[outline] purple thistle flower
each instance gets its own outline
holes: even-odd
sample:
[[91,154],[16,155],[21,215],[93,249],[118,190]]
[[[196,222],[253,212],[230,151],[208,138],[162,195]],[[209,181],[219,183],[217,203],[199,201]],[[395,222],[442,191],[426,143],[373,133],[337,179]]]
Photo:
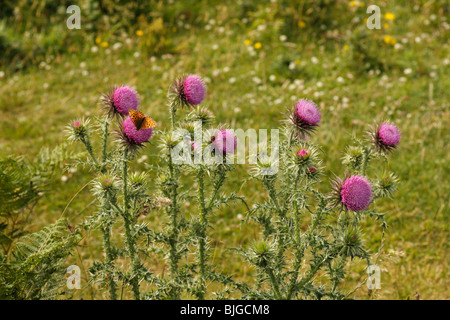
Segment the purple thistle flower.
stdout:
[[213,142],[218,150],[224,154],[234,153],[237,146],[237,138],[232,131],[232,130],[227,129],[223,129],[216,132],[215,136],[212,137]]
[[395,125],[388,122],[389,121],[385,121],[380,124],[375,125],[370,133],[372,140],[375,145],[376,149],[380,152],[382,151],[386,153],[392,152],[397,146],[400,141],[401,135],[400,131]]
[[137,130],[135,125],[129,116],[123,122],[123,126],[124,132],[126,136],[130,142],[135,144],[140,145],[148,141],[152,135],[153,133],[153,129],[151,128],[147,129],[143,129]]
[[370,183],[365,177],[354,175],[345,180],[345,181],[341,188],[340,194],[341,198],[341,202],[346,208],[356,212],[367,209],[370,203],[372,195],[372,189]]
[[188,102],[192,105],[196,105],[200,104],[203,100],[205,96],[206,92],[206,87],[202,79],[197,75],[191,75],[187,76],[184,82],[184,94],[186,98],[187,102]]
[[139,104],[140,104],[138,92],[129,86],[121,86],[119,87],[112,87],[107,94],[103,94],[102,101],[101,103],[103,104],[107,112],[108,116],[112,117],[114,116],[123,117],[128,115],[130,109],[138,110]]
[[315,103],[306,99],[302,99],[297,102],[296,107],[296,111],[297,115],[300,119],[308,124],[313,126],[317,126],[321,119],[321,115],[320,112]]
[[293,126],[295,131],[293,133],[300,139],[304,139],[314,131],[318,127],[321,120],[321,114],[316,104],[313,102],[306,99],[301,99],[295,104],[293,109],[290,110],[289,118],[290,118],[292,126]]
[[401,135],[398,129],[395,125],[390,124],[386,122],[383,122],[379,130],[379,137],[381,141],[385,144],[389,146],[396,146],[399,142],[400,141]]
[[139,149],[143,147],[146,142],[150,139],[153,133],[153,129],[151,128],[147,129],[143,129],[137,130],[135,125],[129,116],[122,123],[122,124],[117,132],[120,143],[133,155],[137,153]]
[[203,80],[200,76],[193,74],[189,74],[191,75],[181,77],[175,80],[170,89],[169,93],[169,97],[174,106],[184,106],[191,107],[200,104],[204,100],[206,93],[206,86]]
[[115,90],[113,95],[114,101],[114,105],[117,111],[122,115],[127,116],[129,112],[129,109],[137,110],[139,105],[139,98],[137,92],[129,86],[121,86]]

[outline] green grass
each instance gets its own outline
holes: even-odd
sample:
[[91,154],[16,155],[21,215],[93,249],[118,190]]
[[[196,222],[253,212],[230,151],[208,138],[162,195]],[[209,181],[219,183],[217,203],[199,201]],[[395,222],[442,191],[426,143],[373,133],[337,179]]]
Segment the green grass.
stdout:
[[[32,159],[43,146],[56,146],[64,141],[64,127],[71,119],[102,114],[98,105],[100,94],[115,84],[135,85],[141,97],[141,109],[157,121],[162,131],[170,127],[166,96],[168,86],[175,77],[184,73],[197,73],[208,78],[208,96],[205,104],[213,111],[218,122],[230,124],[231,128],[279,128],[286,108],[292,105],[294,99],[305,97],[316,101],[322,110],[322,124],[313,140],[324,147],[323,159],[329,174],[343,172],[342,154],[353,134],[361,136],[374,120],[393,119],[403,133],[400,147],[392,156],[388,165],[402,180],[394,199],[382,201],[380,211],[385,213],[389,225],[382,258],[382,289],[377,293],[376,298],[403,299],[413,298],[416,291],[425,299],[448,299],[448,280],[449,154],[449,72],[448,22],[444,22],[446,9],[433,2],[428,6],[417,1],[390,1],[388,6],[380,5],[382,12],[394,12],[396,19],[388,22],[388,29],[370,30],[364,29],[365,8],[356,10],[345,1],[338,1],[350,8],[334,15],[341,23],[317,34],[318,26],[308,24],[301,30],[294,21],[287,29],[288,19],[280,18],[281,10],[278,3],[268,4],[269,14],[261,4],[244,14],[237,5],[216,5],[201,14],[188,29],[177,24],[177,30],[168,34],[175,47],[171,55],[148,57],[145,52],[148,48],[139,45],[148,34],[139,39],[133,32],[116,35],[116,41],[123,44],[119,50],[113,50],[114,42],[110,42],[108,50],[99,46],[97,53],[92,52],[95,37],[102,34],[84,32],[84,41],[70,45],[77,48],[55,56],[48,65],[35,65],[17,74],[8,72],[0,81],[0,155],[20,154]],[[245,213],[245,208],[237,204],[220,209],[213,218],[214,262],[225,271],[251,281],[252,270],[236,255],[225,249],[248,244],[259,233],[255,225],[242,224],[236,215]],[[34,212],[35,216],[27,230],[34,231],[56,220],[72,198],[91,178],[89,171],[79,170],[74,173],[62,173],[70,178],[64,183],[57,177]],[[64,214],[74,223],[78,223],[97,209],[86,187],[73,199]],[[87,269],[101,254],[101,239],[94,233],[86,235],[75,259]],[[249,181],[239,192],[250,204],[266,196],[261,185]],[[384,72],[376,72],[376,67],[362,72],[360,62],[356,61],[361,55],[358,43],[384,67]],[[242,177],[248,177],[248,166],[240,165],[227,182],[225,191],[236,191],[241,185]],[[367,245],[375,252],[380,241],[379,226],[369,222],[366,233]],[[158,137],[143,152],[151,163],[155,163]],[[350,286],[361,281],[364,270],[362,264],[349,275]],[[153,212],[146,220],[157,229],[165,218]],[[85,287],[79,295],[88,298],[100,298],[102,293]],[[384,43],[385,34],[394,37],[401,48]],[[364,285],[354,297],[367,299],[367,290]],[[162,271],[165,262],[153,260],[148,262]],[[250,54],[248,49],[258,41],[262,47]],[[136,161],[131,164],[134,169],[146,169],[145,165]],[[185,202],[186,213],[192,214],[192,206]],[[358,32],[365,32],[366,39],[357,38]],[[289,5],[285,11],[297,10],[297,6]],[[288,39],[283,42],[279,37],[285,33]],[[252,45],[244,44],[245,40],[252,40]],[[241,14],[249,21],[243,24]],[[215,24],[208,24],[209,19],[215,19]],[[329,187],[325,180],[322,189]],[[360,22],[352,21],[357,16]]]

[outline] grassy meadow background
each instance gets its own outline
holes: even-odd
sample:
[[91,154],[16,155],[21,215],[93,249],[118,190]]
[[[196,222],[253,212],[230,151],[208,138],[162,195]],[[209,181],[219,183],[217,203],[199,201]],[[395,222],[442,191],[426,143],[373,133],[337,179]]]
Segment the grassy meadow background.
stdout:
[[[54,148],[64,143],[66,123],[76,118],[101,115],[98,99],[114,84],[134,85],[141,96],[141,110],[155,119],[161,131],[170,127],[166,96],[170,83],[182,73],[197,73],[206,79],[208,92],[205,104],[215,114],[217,122],[229,124],[233,128],[279,128],[285,109],[301,98],[313,99],[323,112],[321,126],[313,140],[323,146],[323,161],[329,173],[343,174],[342,155],[353,134],[361,136],[375,120],[392,119],[402,132],[400,147],[390,158],[388,168],[399,175],[401,184],[393,200],[383,200],[380,211],[385,213],[389,225],[383,250],[378,263],[382,268],[381,289],[369,297],[365,285],[355,292],[354,298],[413,299],[417,291],[422,299],[448,299],[450,286],[448,273],[449,205],[449,164],[450,20],[450,2],[434,0],[350,1],[345,0],[263,1],[254,0],[228,1],[140,1],[136,3],[116,0],[42,1],[20,0],[4,2],[0,9],[0,155],[2,159],[18,155],[32,163],[43,147]],[[87,170],[67,170],[62,166],[54,174],[22,227],[25,232],[33,232],[55,221],[63,214],[75,226],[97,210],[88,187],[82,188],[93,178]],[[251,223],[240,223],[246,208],[237,204],[221,208],[212,219],[213,257],[220,270],[242,279],[251,279],[254,272],[239,256],[226,249],[249,244],[260,231]],[[82,265],[83,287],[74,298],[99,299],[105,291],[87,284],[87,270],[101,254],[101,238],[94,232],[85,235],[70,264]],[[267,196],[261,185],[251,182],[242,185],[243,178],[248,177],[249,166],[240,165],[230,176],[225,188],[245,197],[250,204]],[[133,170],[146,170],[157,161],[158,135],[131,164]],[[375,253],[380,243],[380,226],[368,221],[365,235],[367,246]],[[71,3],[81,7],[81,30],[68,30],[66,9]],[[372,3],[381,8],[381,30],[366,28],[367,8]],[[364,263],[353,268],[346,284],[350,288],[365,280]],[[145,220],[157,230],[167,218],[153,211]],[[164,260],[149,258],[145,263],[161,273],[166,269]],[[83,152],[79,144],[64,147],[75,152]],[[193,214],[190,203],[186,202],[183,207],[186,214]],[[195,190],[195,186],[185,183],[184,190]],[[325,191],[329,184],[324,180],[321,188]],[[149,170],[151,178],[157,174]]]

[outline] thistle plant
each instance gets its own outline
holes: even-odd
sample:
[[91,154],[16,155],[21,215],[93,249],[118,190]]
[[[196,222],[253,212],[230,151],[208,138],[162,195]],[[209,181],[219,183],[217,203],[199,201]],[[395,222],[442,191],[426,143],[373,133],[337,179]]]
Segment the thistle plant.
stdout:
[[[342,290],[342,283],[352,260],[359,259],[371,265],[373,256],[366,247],[362,224],[363,220],[374,219],[381,221],[383,235],[387,226],[383,213],[378,213],[374,208],[377,199],[392,197],[398,182],[396,175],[387,171],[379,177],[372,177],[367,174],[369,166],[386,159],[396,148],[400,140],[400,133],[396,126],[387,121],[375,125],[364,140],[353,138],[353,145],[347,147],[343,159],[346,171],[334,176],[327,182],[320,146],[313,142],[313,134],[317,132],[322,118],[321,112],[315,103],[306,99],[299,100],[290,110],[282,129],[282,138],[278,150],[268,150],[266,144],[260,144],[253,158],[257,159],[250,173],[251,179],[259,181],[267,193],[266,200],[249,207],[244,199],[235,193],[223,194],[223,187],[233,168],[238,139],[234,132],[225,124],[212,128],[215,119],[212,112],[202,104],[205,98],[206,88],[202,79],[197,75],[187,75],[175,80],[168,92],[168,111],[171,125],[160,137],[160,160],[155,171],[158,176],[157,190],[150,194],[147,183],[149,176],[147,172],[130,172],[130,163],[154,136],[154,121],[138,111],[140,102],[137,92],[129,86],[116,87],[102,97],[106,112],[104,118],[96,119],[98,130],[94,130],[89,119],[74,121],[68,127],[70,141],[82,142],[90,158],[77,163],[91,168],[95,176],[91,181],[92,193],[96,198],[99,210],[82,224],[86,230],[101,229],[105,260],[94,263],[90,269],[93,281],[99,281],[108,288],[110,299],[117,299],[123,295],[124,284],[128,286],[135,299],[179,299],[193,296],[200,300],[210,297],[209,285],[214,282],[224,290],[212,293],[221,299],[233,292],[239,292],[244,299],[285,299],[316,298],[345,299],[352,293]],[[232,201],[241,201],[247,212],[247,221],[253,220],[261,226],[261,235],[249,247],[235,249],[257,270],[255,285],[236,281],[230,276],[217,271],[211,259],[210,218],[214,210]],[[169,273],[153,274],[145,260],[149,253],[161,254],[168,261]],[[157,214],[163,211],[167,214],[163,231],[156,231],[138,220],[150,212]],[[96,131],[100,134],[100,152],[96,152],[91,138]],[[122,271],[117,262],[118,258],[129,258],[129,268]],[[193,200],[196,206],[187,213],[181,204]],[[122,239],[118,239],[113,230],[123,229]],[[321,192],[320,183],[325,180],[328,192]],[[116,127],[114,141],[110,140],[112,124]],[[188,112],[178,120],[182,107],[187,107]]]
[[[128,86],[116,87],[103,97],[102,103],[106,108],[105,118],[97,120],[101,135],[101,163],[98,159],[91,141],[92,130],[89,120],[75,121],[68,126],[69,140],[82,142],[91,158],[79,164],[92,167],[96,175],[92,183],[93,194],[97,199],[99,210],[82,225],[88,230],[99,228],[102,232],[105,256],[105,261],[96,263],[91,267],[92,281],[99,279],[108,287],[110,299],[118,299],[118,286],[117,281],[121,280],[130,285],[135,299],[140,299],[140,281],[149,275],[148,270],[143,267],[140,261],[137,240],[139,227],[135,224],[136,216],[142,208],[139,206],[147,200],[148,195],[141,191],[140,179],[135,176],[129,177],[129,161],[138,154],[140,150],[153,134],[153,128],[142,129],[138,130],[130,117],[123,119],[130,109],[136,110],[140,102],[136,91]],[[121,218],[125,232],[125,249],[119,249],[112,242],[112,227],[119,222]],[[128,272],[123,272],[116,267],[115,260],[125,253],[130,259],[132,269]],[[110,123],[114,118],[117,122],[116,139],[113,151],[107,151],[111,133],[109,129]]]
[[261,238],[248,248],[239,250],[245,259],[257,269],[257,281],[254,287],[245,286],[243,292],[245,298],[272,299],[324,298],[337,299],[344,299],[351,293],[341,290],[340,285],[346,274],[347,265],[355,259],[361,259],[371,265],[371,255],[366,247],[361,225],[361,221],[372,218],[380,220],[383,234],[387,226],[383,214],[374,210],[376,199],[391,196],[396,187],[397,179],[391,172],[378,178],[367,177],[367,168],[374,160],[382,159],[398,145],[400,138],[398,129],[387,122],[373,128],[366,142],[354,138],[355,145],[347,147],[343,161],[348,171],[343,174],[343,178],[336,176],[332,179],[329,193],[322,193],[318,187],[325,175],[319,155],[320,148],[309,141],[304,141],[302,137],[310,136],[318,127],[321,119],[320,112],[313,102],[302,99],[290,110],[289,117],[283,130],[283,138],[280,143],[279,170],[276,174],[267,174],[267,168],[273,165],[264,154],[258,154],[259,161],[252,170],[252,178],[261,182],[267,192],[267,201],[255,204],[248,214],[248,220],[252,220],[261,225],[262,233]]

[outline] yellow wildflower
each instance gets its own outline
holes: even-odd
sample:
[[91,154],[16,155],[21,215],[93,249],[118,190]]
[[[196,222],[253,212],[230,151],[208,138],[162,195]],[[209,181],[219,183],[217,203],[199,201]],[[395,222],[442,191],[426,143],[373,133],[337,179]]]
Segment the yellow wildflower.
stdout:
[[144,35],[142,34],[144,34],[142,30],[137,30],[136,33],[136,35],[140,37]]
[[306,27],[306,23],[304,21],[300,21],[299,20],[298,25],[300,28],[305,28]]
[[257,42],[256,44],[255,42],[254,48],[256,49],[260,49],[262,46],[263,45],[259,42]]
[[247,39],[244,41],[245,46],[246,45],[252,45],[253,42],[251,40]]
[[104,48],[107,48],[109,46],[108,42],[104,42],[106,41],[102,42],[101,42],[100,46]]
[[386,35],[384,38],[384,42],[387,44],[395,45],[397,43],[396,39],[390,36],[391,35]]
[[95,42],[97,45],[101,43],[101,38],[100,37],[96,37]]
[[347,51],[349,50],[349,46],[348,45],[344,45],[344,50]]
[[386,13],[385,15],[385,19],[388,20],[393,20],[395,19],[395,15],[392,13]]

